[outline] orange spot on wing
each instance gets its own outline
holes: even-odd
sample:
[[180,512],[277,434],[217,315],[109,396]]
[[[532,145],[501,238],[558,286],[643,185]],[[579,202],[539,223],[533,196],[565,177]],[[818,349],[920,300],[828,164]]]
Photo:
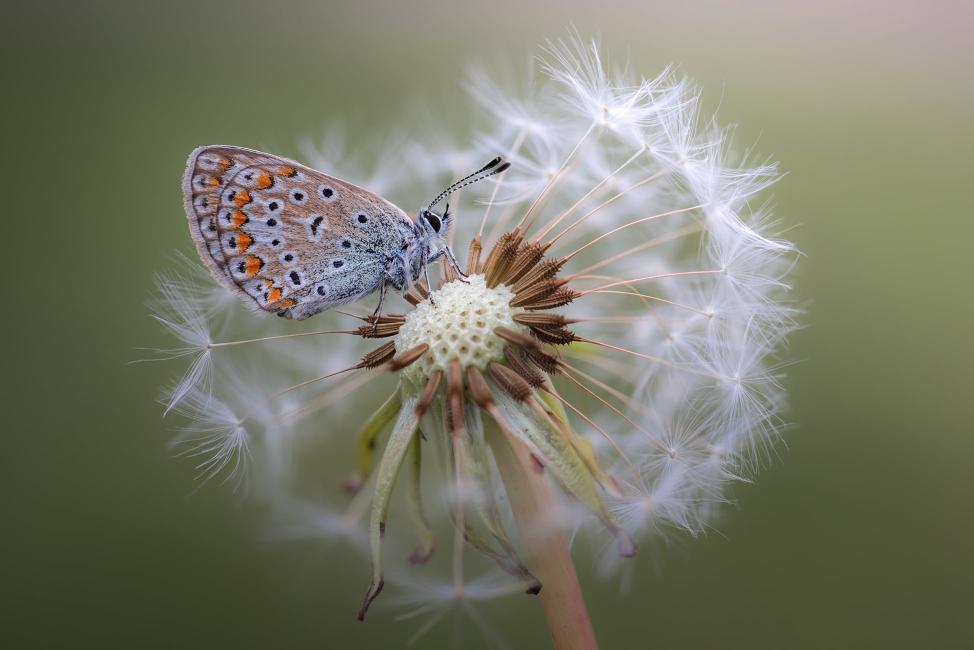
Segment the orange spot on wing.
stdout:
[[247,250],[253,243],[253,237],[247,233],[242,231],[236,235],[237,243],[237,253],[241,253]]
[[270,173],[266,172],[261,172],[257,177],[255,183],[255,188],[261,190],[269,188],[273,185],[273,178]]
[[272,303],[276,302],[280,299],[282,292],[280,288],[275,287],[270,289],[266,295],[267,303]]
[[247,189],[241,189],[235,193],[234,198],[234,202],[236,207],[240,208],[252,201],[252,199]]
[[254,277],[259,271],[263,267],[264,263],[258,256],[251,255],[246,258],[244,265],[245,267],[245,275],[248,279]]
[[223,156],[217,163],[220,170],[224,173],[230,169],[234,164],[232,160]]
[[207,178],[206,184],[210,187],[214,188],[218,187],[221,181],[220,177],[211,176]]
[[292,307],[296,305],[297,301],[291,298],[283,299],[278,305],[277,303],[276,308],[280,309],[284,309]]
[[231,229],[236,229],[249,221],[249,219],[246,214],[238,210],[232,213],[231,218]]
[[297,174],[297,170],[292,167],[285,166],[278,169],[278,173],[283,176],[290,178]]

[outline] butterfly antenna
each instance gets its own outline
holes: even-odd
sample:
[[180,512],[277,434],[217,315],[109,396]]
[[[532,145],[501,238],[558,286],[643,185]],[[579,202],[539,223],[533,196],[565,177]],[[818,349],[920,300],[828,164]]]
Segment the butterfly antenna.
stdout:
[[481,168],[465,177],[455,182],[444,190],[425,208],[429,211],[435,205],[451,194],[462,188],[485,179],[489,177],[507,170],[511,166],[510,162],[502,162],[502,156],[497,156]]

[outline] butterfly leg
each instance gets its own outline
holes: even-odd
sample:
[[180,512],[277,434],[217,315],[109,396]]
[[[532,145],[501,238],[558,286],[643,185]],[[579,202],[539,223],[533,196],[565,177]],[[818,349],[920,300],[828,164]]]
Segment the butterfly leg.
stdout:
[[431,304],[435,304],[432,294],[432,284],[429,275],[429,264],[427,252],[424,248],[423,255],[423,261],[422,263],[425,277],[427,293],[429,294],[429,299]]
[[467,283],[467,275],[460,266],[453,252],[452,247],[447,246],[445,250],[445,254],[447,262],[459,279],[463,282]]
[[383,306],[387,283],[383,281],[380,286],[379,291],[379,298],[378,303],[372,315],[372,328],[373,334],[376,330],[381,316],[382,305]]

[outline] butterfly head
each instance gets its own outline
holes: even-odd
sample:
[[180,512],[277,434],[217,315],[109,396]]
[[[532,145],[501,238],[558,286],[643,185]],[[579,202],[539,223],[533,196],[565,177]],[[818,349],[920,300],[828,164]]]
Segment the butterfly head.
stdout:
[[453,216],[447,203],[444,211],[440,212],[429,207],[422,209],[418,214],[414,224],[412,236],[408,246],[403,252],[403,263],[406,268],[411,268],[414,278],[418,278],[424,263],[428,264],[445,254],[449,246],[447,237]]
[[[413,232],[403,246],[403,250],[399,258],[405,278],[407,268],[413,280],[420,278],[420,274],[425,272],[425,266],[444,255],[455,266],[456,262],[448,242],[448,235],[454,219],[447,202],[442,213],[433,208],[449,195],[470,184],[506,170],[511,165],[497,157],[480,169],[454,183],[445,189],[424,208],[420,210],[413,225]],[[404,283],[392,282],[397,288]]]
[[417,221],[422,239],[430,241],[440,239],[445,239],[452,224],[453,215],[449,209],[449,204],[446,204],[444,211],[440,212],[430,208],[426,208],[420,211]]
[[441,201],[453,193],[466,186],[507,170],[510,166],[510,162],[505,162],[498,156],[476,171],[450,185],[438,195],[423,209],[419,212],[417,220],[417,238],[428,245],[429,260],[443,252],[448,246],[446,239],[452,222],[452,215],[449,210],[448,202],[442,213],[432,209]]

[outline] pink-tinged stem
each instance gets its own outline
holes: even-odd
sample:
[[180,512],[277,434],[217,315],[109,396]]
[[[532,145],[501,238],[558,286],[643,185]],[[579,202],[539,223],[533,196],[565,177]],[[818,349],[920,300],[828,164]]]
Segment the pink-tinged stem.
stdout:
[[587,610],[563,529],[550,516],[556,510],[551,488],[540,466],[532,460],[528,450],[519,440],[513,440],[494,430],[488,438],[527,554],[527,568],[543,583],[539,597],[555,650],[598,650],[598,645]]

